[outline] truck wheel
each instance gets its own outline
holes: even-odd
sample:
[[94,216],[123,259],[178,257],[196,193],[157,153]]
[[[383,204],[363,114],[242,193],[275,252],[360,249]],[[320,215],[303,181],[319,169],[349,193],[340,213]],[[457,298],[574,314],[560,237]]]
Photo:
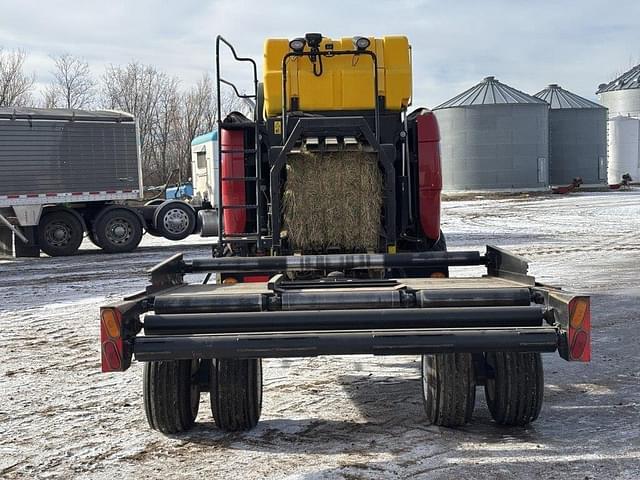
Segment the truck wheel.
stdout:
[[217,426],[223,431],[237,431],[248,430],[256,426],[261,413],[262,399],[262,366],[261,359],[214,359],[211,367],[210,390],[211,406],[213,417]]
[[543,400],[544,384],[542,360],[540,353],[492,352],[485,355],[488,373],[485,385],[485,395],[488,407],[494,420],[499,424],[514,426],[523,426],[537,419],[540,412]]
[[38,226],[38,242],[41,250],[50,256],[61,256],[72,255],[78,250],[83,238],[83,226],[76,216],[72,213],[63,210],[50,212],[44,215],[41,219]]
[[422,356],[422,373],[423,399],[426,412],[429,423],[441,426],[450,427],[461,426],[470,421],[475,403],[475,389],[476,385],[472,359],[472,355],[468,353],[440,353]]
[[195,378],[200,362],[199,360],[178,360],[176,361],[154,361],[145,363],[143,381],[143,394],[146,417],[151,428],[167,434],[186,431],[193,426],[199,409],[200,389]]
[[165,206],[160,207],[154,218],[155,230],[162,236],[171,240],[181,240],[192,234],[195,230],[196,224],[196,216],[194,210],[188,205],[182,202],[174,201],[170,201]]
[[100,217],[96,223],[95,228],[95,238],[98,244],[105,252],[114,253],[130,252],[138,246],[142,237],[142,225],[140,220],[134,212],[123,208],[109,210]]

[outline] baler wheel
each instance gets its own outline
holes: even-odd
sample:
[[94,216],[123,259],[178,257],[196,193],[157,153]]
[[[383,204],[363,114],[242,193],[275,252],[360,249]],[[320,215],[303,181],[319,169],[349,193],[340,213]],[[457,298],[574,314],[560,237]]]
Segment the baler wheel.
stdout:
[[144,363],[143,394],[146,417],[151,428],[166,434],[178,433],[188,430],[193,426],[199,409],[200,389],[196,376],[200,365],[200,360],[178,360],[174,361],[155,361]]
[[432,424],[448,427],[454,427],[461,426],[470,421],[473,412],[475,401],[475,390],[476,386],[472,355],[468,353],[440,353],[422,356],[422,373],[423,399],[428,421]]
[[543,402],[544,382],[542,358],[540,353],[496,352],[490,352],[485,355],[488,373],[485,385],[485,395],[488,407],[494,420],[499,424],[513,426],[523,426],[537,419]]
[[217,426],[223,431],[239,431],[248,430],[256,426],[261,414],[262,398],[262,366],[261,359],[213,359],[210,378],[211,406],[213,417]]

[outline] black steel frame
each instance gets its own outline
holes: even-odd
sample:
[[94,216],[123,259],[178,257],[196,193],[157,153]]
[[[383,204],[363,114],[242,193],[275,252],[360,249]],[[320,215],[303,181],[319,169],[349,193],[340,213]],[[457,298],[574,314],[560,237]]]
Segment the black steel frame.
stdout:
[[[216,38],[216,65],[217,123],[219,135],[224,125],[221,99],[221,89],[222,83],[232,88],[236,96],[240,98],[254,100],[253,136],[254,140],[254,148],[250,150],[255,156],[255,189],[256,203],[255,207],[256,223],[256,236],[255,240],[258,250],[262,250],[263,244],[262,234],[261,201],[262,166],[258,117],[258,82],[256,62],[251,58],[238,56],[232,44],[218,34]],[[247,62],[251,64],[253,72],[253,78],[254,94],[241,94],[235,84],[221,77],[220,50],[221,45],[225,45],[231,52],[235,60],[239,62]],[[223,213],[225,208],[222,201],[222,184],[224,180],[221,174],[222,170],[220,167],[218,177],[217,187],[218,213],[218,222],[219,242],[222,243],[227,240],[224,229],[224,217]],[[220,137],[218,143],[218,158],[221,166],[223,153],[238,153],[230,150],[223,150]]]

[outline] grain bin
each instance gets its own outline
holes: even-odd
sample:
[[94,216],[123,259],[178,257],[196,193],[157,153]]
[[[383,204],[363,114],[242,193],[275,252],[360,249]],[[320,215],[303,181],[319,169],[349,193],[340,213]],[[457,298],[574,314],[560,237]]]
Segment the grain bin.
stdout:
[[502,83],[490,75],[478,84],[435,108],[434,112],[440,125],[443,180],[443,188],[448,191],[501,190],[529,190],[546,189],[548,185],[548,103]]
[[609,142],[608,140],[609,154],[608,181],[611,184],[620,182],[623,174],[629,173],[635,183],[640,180],[640,120],[632,117],[624,116],[615,116],[609,120]]
[[621,115],[628,116],[640,117],[640,65],[637,65],[609,83],[600,84],[597,92],[601,104],[608,108],[609,112],[609,117],[613,117]]
[[549,121],[549,183],[553,185],[566,185],[571,183],[574,178],[581,177],[585,186],[594,186],[602,184],[606,181],[607,121],[607,108],[566,90],[555,84],[550,84],[547,88],[534,95],[550,104]]

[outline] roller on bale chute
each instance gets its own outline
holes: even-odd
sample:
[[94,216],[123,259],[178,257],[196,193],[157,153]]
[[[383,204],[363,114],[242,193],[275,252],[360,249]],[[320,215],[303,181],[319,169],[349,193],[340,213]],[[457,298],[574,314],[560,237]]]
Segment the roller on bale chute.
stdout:
[[[145,363],[143,391],[146,414],[151,427],[167,434],[187,430],[195,423],[201,391],[209,391],[215,424],[226,432],[254,428],[262,411],[262,358],[360,354],[421,356],[422,393],[426,422],[454,428],[472,420],[476,388],[483,385],[490,413],[498,424],[525,425],[539,417],[543,394],[542,352],[558,352],[564,360],[588,362],[591,355],[589,298],[537,283],[527,272],[527,261],[499,248],[488,245],[484,251],[448,251],[440,226],[440,191],[442,186],[437,119],[426,108],[411,111],[412,81],[410,46],[405,36],[329,38],[311,32],[296,39],[266,40],[262,80],[258,79],[256,61],[239,55],[230,43],[218,36],[216,45],[219,151],[222,164],[218,187],[218,239],[209,258],[186,259],[179,253],[151,269],[147,290],[101,309],[102,370],[106,372],[127,370],[133,358]],[[247,94],[222,75],[222,53],[252,72],[252,89]],[[256,106],[252,115],[222,112],[220,101],[222,87]],[[487,269],[483,277],[449,277],[449,270],[464,266],[481,266]],[[206,274],[204,284],[186,284],[185,275]]]

